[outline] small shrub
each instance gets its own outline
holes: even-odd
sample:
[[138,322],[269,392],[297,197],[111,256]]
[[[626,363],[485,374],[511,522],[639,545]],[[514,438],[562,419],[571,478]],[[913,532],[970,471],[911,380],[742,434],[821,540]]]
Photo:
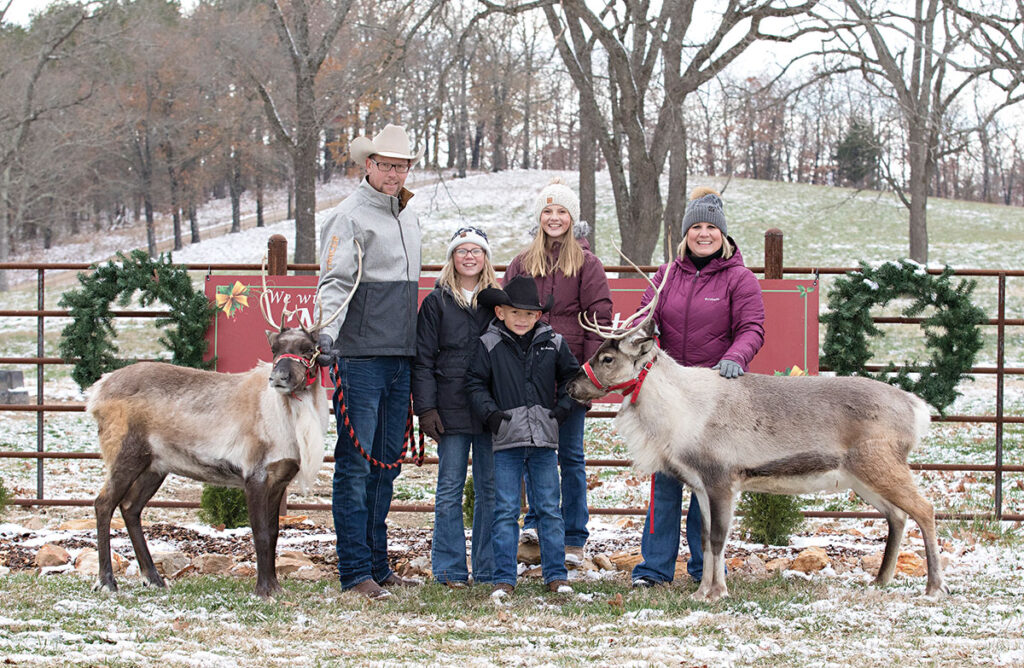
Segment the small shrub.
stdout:
[[472,527],[474,515],[474,506],[475,496],[473,480],[472,476],[468,476],[464,488],[463,503],[463,507],[464,526],[468,528]]
[[12,494],[5,486],[2,478],[0,478],[0,517],[6,514],[6,513]]
[[214,526],[223,524],[225,528],[236,528],[249,525],[246,498],[243,490],[236,488],[229,488],[210,485],[204,485],[201,497],[199,515],[201,520]]
[[804,519],[801,513],[803,501],[797,496],[743,492],[737,510],[743,515],[739,526],[746,531],[751,540],[768,545],[788,545],[791,533],[803,523]]

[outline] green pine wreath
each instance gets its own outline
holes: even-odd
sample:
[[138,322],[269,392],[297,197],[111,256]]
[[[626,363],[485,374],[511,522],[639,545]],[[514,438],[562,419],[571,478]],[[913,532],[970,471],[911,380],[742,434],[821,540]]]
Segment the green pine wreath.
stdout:
[[72,322],[63,329],[59,348],[62,358],[75,360],[72,378],[85,390],[105,373],[130,364],[132,360],[118,359],[119,351],[113,340],[116,336],[109,305],[116,299],[122,307],[127,306],[135,293],[140,293],[139,301],[143,308],[159,301],[171,309],[170,317],[156,319],[156,325],[164,332],[158,340],[172,352],[172,364],[197,368],[209,367],[203,360],[207,345],[204,335],[216,310],[203,293],[194,289],[185,267],[173,265],[167,253],[153,260],[144,251],[134,250],[127,256],[118,251],[117,260],[95,266],[91,274],[79,273],[81,289],[66,292],[60,300],[59,305],[68,309]]
[[[887,262],[874,269],[862,261],[860,270],[837,279],[829,294],[828,311],[819,320],[826,325],[822,362],[839,375],[859,375],[890,383],[919,396],[941,413],[958,397],[957,384],[968,374],[983,343],[979,327],[985,320],[984,311],[972,303],[971,296],[975,286],[975,281],[961,281],[955,286],[951,283],[952,269],[947,266],[939,276],[929,275],[921,265],[910,260]],[[908,361],[897,371],[892,362],[877,374],[870,374],[863,368],[871,356],[867,338],[882,334],[872,321],[871,307],[886,305],[899,296],[913,300],[902,312],[907,317],[919,316],[929,306],[936,310],[921,323],[926,347],[932,354],[927,364]]]

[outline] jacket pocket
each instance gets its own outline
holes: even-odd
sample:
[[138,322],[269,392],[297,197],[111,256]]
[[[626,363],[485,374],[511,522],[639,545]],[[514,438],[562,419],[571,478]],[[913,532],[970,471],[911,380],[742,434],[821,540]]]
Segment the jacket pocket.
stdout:
[[530,422],[534,444],[543,447],[557,447],[559,440],[559,426],[557,420],[549,416],[549,410],[543,406],[531,406],[528,410],[528,417]]

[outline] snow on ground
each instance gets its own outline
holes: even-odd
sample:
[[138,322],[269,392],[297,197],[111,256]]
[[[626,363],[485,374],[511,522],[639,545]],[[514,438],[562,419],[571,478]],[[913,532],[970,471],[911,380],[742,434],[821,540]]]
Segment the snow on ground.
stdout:
[[[681,589],[638,601],[630,592],[622,615],[608,620],[602,591],[581,591],[575,604],[554,611],[540,598],[537,612],[512,604],[505,619],[475,609],[421,613],[412,593],[400,599],[395,609],[367,617],[359,602],[339,595],[335,588],[306,593],[326,602],[291,619],[296,628],[274,625],[272,612],[258,618],[200,595],[198,603],[144,602],[138,610],[122,610],[104,629],[82,632],[77,618],[104,619],[110,605],[86,592],[71,591],[54,603],[72,622],[0,616],[0,657],[15,663],[91,663],[112,657],[126,664],[201,665],[386,661],[450,664],[453,655],[463,663],[532,665],[567,663],[826,665],[912,663],[1024,665],[1022,558],[1014,547],[978,543],[975,536],[953,530],[948,576],[954,593],[946,604],[921,599],[921,579],[909,579],[884,592],[862,588],[868,574],[858,569],[814,575],[777,603],[738,600],[719,608],[678,603],[687,593]],[[731,231],[750,265],[760,264],[764,228],[776,226],[785,231],[787,265],[854,266],[861,258],[875,263],[905,253],[905,211],[888,196],[806,186],[733,180],[724,193]],[[530,238],[533,196],[556,173],[574,185],[574,173],[515,171],[457,179],[431,172],[414,172],[409,181],[424,232],[424,262],[440,263],[451,232],[468,223],[488,230],[496,263],[506,263]],[[1024,232],[1016,209],[931,200],[932,266],[1024,267]],[[174,254],[176,263],[258,263],[270,234],[284,234],[293,248],[294,224],[288,220],[256,230],[248,220],[240,234],[212,234],[230,216],[227,201],[209,203],[201,212],[206,240]],[[915,456],[917,461],[992,463],[994,436],[992,425],[937,425]],[[940,512],[991,508],[991,477],[945,472],[917,476]],[[878,551],[885,527],[877,521],[812,522],[796,538],[792,549],[825,544],[860,554]],[[136,226],[44,252],[28,249],[18,260],[88,262],[105,260],[117,250],[144,246],[144,232]],[[103,480],[96,460],[47,460],[43,466],[48,497],[91,498]],[[627,470],[606,468],[592,472],[592,503],[601,506],[643,506],[648,487]],[[44,428],[47,450],[95,451],[95,426],[83,414],[48,414]],[[618,239],[607,173],[598,176],[597,252],[606,263],[619,263],[612,246]],[[0,352],[5,355],[34,355],[34,318],[0,318]],[[35,416],[0,412],[0,448],[35,450]],[[995,379],[983,376],[964,385],[951,413],[994,413]],[[432,468],[405,467],[396,487],[396,501],[431,502],[436,477]],[[0,474],[17,496],[34,496],[38,471],[34,461],[0,459]],[[637,541],[643,519],[594,517],[592,542]],[[623,444],[610,433],[608,420],[592,420],[587,441],[599,444],[595,456],[625,457]],[[46,379],[46,401],[82,401],[82,394],[64,373]],[[281,548],[330,545],[329,516],[323,513],[324,534],[282,535]],[[198,484],[171,476],[156,498],[198,498]],[[1009,476],[1003,496],[1009,510],[1024,513],[1024,485]],[[321,203],[340,199],[355,187],[354,180],[338,179],[318,189]],[[1006,387],[1008,414],[1024,411],[1024,382],[1011,378]],[[297,502],[322,502],[329,498],[330,470],[325,466],[311,495],[290,497]],[[1007,366],[1024,366],[1024,336],[1008,330]],[[34,282],[5,295],[7,308],[33,308]],[[863,510],[858,502],[836,495],[814,498],[811,508]],[[172,640],[148,641],[146,627],[124,621],[138,616],[171,631]],[[1008,431],[1003,443],[1007,461],[1022,462],[1020,429]],[[1022,281],[1009,281],[1008,314],[1024,312]],[[43,517],[50,528],[62,517],[89,516],[90,508],[49,509]],[[157,518],[196,528],[193,511],[160,511]],[[961,224],[965,216],[992,228],[964,243]],[[424,526],[429,517],[402,513],[393,522],[402,526]],[[61,281],[48,275],[47,307],[57,305]],[[33,546],[67,533],[44,527],[30,540]],[[991,313],[993,285],[979,283],[978,295]],[[734,533],[731,550],[765,551],[762,547],[742,543]],[[40,513],[21,509],[13,520],[20,522]],[[35,397],[35,374],[27,373],[26,388]],[[11,522],[0,526],[0,535],[21,530]],[[918,550],[920,539],[910,535],[905,549]],[[991,364],[994,346],[988,346],[980,363]],[[48,331],[59,332],[60,319],[48,319]],[[125,537],[114,545],[130,555]],[[66,648],[56,655],[43,651],[56,645]],[[281,194],[267,204],[283,208]],[[255,205],[246,199],[242,210],[250,214]],[[162,220],[159,230],[165,238],[169,224]],[[692,185],[720,182],[693,178]],[[190,632],[181,619],[197,624]]]

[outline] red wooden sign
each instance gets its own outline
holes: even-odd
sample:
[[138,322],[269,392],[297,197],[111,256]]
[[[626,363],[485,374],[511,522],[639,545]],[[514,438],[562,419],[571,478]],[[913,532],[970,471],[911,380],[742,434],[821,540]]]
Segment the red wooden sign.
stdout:
[[[810,374],[818,373],[818,297],[816,280],[760,280],[766,310],[765,343],[751,365],[751,371],[764,374],[787,373],[795,366]],[[206,295],[219,306],[216,318],[206,334],[209,341],[208,357],[216,357],[215,370],[223,372],[240,372],[250,370],[258,360],[270,361],[269,345],[263,332],[269,328],[260,313],[259,300],[262,288],[259,275],[212,275],[207,277]],[[295,310],[295,317],[285,325],[312,325],[316,276],[271,276],[266,279],[271,292],[271,317],[279,323],[284,309]],[[624,323],[637,309],[648,282],[641,278],[614,278],[609,280],[613,299],[615,324]],[[420,281],[419,297],[421,301],[435,285],[435,277],[422,277]]]

